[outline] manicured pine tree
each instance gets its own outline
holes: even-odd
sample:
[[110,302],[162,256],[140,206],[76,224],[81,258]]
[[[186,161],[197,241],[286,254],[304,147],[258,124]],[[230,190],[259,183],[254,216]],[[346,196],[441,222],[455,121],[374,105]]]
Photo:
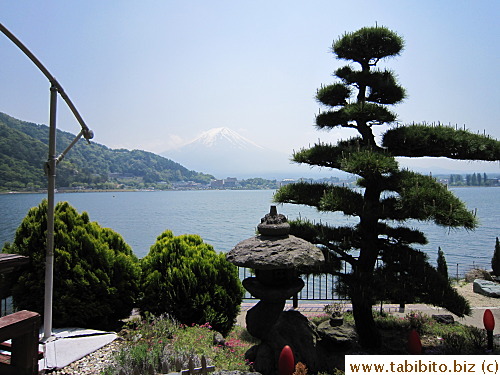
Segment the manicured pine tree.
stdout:
[[441,248],[442,247],[438,247],[437,269],[437,271],[447,279],[448,279],[448,269],[447,264],[444,253]]
[[499,239],[500,238],[496,237],[496,241],[494,253],[491,263],[493,272],[494,275],[499,276],[500,276],[500,244]]
[[[372,307],[377,299],[397,299],[401,302],[419,301],[442,306],[460,316],[470,312],[469,305],[429,263],[423,253],[413,248],[411,244],[426,244],[426,238],[420,231],[400,226],[392,226],[388,223],[413,219],[434,222],[439,225],[472,229],[477,225],[474,215],[466,209],[465,205],[434,178],[399,169],[395,156],[442,156],[459,159],[497,160],[500,155],[500,143],[485,137],[443,126],[433,127],[418,125],[397,127],[385,133],[382,146],[377,145],[373,130],[375,126],[393,123],[397,116],[386,107],[401,102],[405,97],[405,91],[398,83],[391,70],[375,68],[381,60],[398,55],[403,49],[403,38],[385,27],[367,27],[345,34],[333,43],[332,51],[338,58],[354,62],[359,69],[349,65],[336,69],[335,76],[341,81],[319,88],[316,99],[328,109],[315,117],[317,129],[349,128],[358,132],[358,137],[340,141],[335,145],[321,142],[293,154],[293,162],[337,169],[360,176],[357,189],[318,183],[295,183],[280,188],[275,195],[275,202],[303,204],[315,207],[321,211],[341,212],[359,219],[356,225],[335,227],[324,223],[313,223],[306,220],[296,220],[291,223],[291,233],[322,246],[329,260],[329,272],[340,276],[352,303],[354,317],[360,343],[366,347],[379,347],[381,339],[372,314]],[[337,268],[340,261],[349,263],[352,271],[345,274]]]

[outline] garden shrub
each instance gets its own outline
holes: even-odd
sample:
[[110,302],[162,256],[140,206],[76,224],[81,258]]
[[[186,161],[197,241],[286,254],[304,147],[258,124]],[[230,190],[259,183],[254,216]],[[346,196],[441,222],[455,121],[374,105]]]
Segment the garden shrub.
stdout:
[[217,254],[211,245],[204,243],[199,235],[188,235],[174,236],[172,232],[167,230],[158,237],[156,243],[151,247],[148,255],[142,259],[142,288],[143,296],[140,306],[142,311],[148,311],[156,315],[168,314],[182,323],[188,325],[210,323],[218,331],[225,335],[230,331],[238,314],[243,294],[243,290],[238,275],[237,267],[226,261],[224,253]]
[[[138,260],[120,235],[110,229],[100,227],[98,223],[92,222],[85,211],[80,215],[68,202],[60,202],[55,206],[54,248],[53,325],[57,327],[75,326],[88,328],[109,329],[114,328],[118,320],[129,316],[134,306],[139,292],[140,268]],[[29,210],[16,232],[13,244],[6,243],[3,248],[3,253],[15,253],[31,257],[28,266],[9,275],[9,283],[12,290],[13,302],[16,308],[34,311],[44,314],[45,265],[47,226],[47,201],[43,200],[40,205]]]
[[485,329],[480,328],[473,326],[465,326],[465,334],[470,347],[474,350],[480,353],[483,349],[487,347],[487,333]]
[[464,354],[464,352],[467,348],[467,337],[455,332],[451,332],[443,335],[444,345],[444,350],[445,354]]

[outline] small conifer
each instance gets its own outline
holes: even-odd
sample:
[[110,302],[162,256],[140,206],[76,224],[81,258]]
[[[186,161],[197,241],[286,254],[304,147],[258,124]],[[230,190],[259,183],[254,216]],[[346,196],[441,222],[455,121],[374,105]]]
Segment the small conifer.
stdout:
[[496,237],[496,243],[493,257],[492,258],[491,264],[492,266],[493,274],[497,276],[500,276],[500,244],[499,239],[500,238]]
[[440,247],[438,247],[437,269],[437,271],[447,279],[448,279],[448,270],[446,261],[444,253]]

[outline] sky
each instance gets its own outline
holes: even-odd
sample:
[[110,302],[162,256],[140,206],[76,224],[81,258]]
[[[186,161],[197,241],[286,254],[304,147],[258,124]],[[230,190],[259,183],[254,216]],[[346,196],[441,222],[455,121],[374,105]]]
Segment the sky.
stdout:
[[[405,50],[398,57],[384,60],[381,65],[394,71],[409,97],[392,108],[401,124],[424,121],[448,123],[500,138],[500,76],[497,71],[500,61],[500,2],[496,0],[420,0],[341,1],[331,0],[212,0],[74,1],[0,0],[0,21],[32,51],[64,88],[87,124],[95,133],[94,141],[112,148],[139,149],[159,153],[178,147],[211,128],[228,127],[262,146],[288,153],[319,141],[335,143],[339,139],[354,136],[350,130],[319,131],[313,125],[320,106],[314,99],[317,87],[335,82],[332,72],[348,62],[335,59],[331,51],[332,42],[345,33],[367,26],[382,25],[395,31],[405,39]],[[49,97],[49,82],[28,59],[5,35],[0,34],[0,111],[19,119],[48,125]],[[77,134],[80,127],[63,101],[59,99],[57,128]],[[449,167],[500,173],[499,163],[469,163],[443,162]],[[439,164],[443,161],[423,159],[417,162],[425,166]]]

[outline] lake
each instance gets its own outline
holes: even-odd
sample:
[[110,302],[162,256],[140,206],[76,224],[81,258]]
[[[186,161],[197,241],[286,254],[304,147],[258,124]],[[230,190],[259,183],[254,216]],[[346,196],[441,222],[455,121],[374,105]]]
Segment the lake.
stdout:
[[[121,234],[139,258],[145,256],[157,238],[164,230],[169,229],[176,235],[187,233],[198,234],[218,251],[227,252],[239,242],[254,235],[259,220],[269,211],[274,191],[268,190],[246,191],[230,190],[192,191],[118,192],[56,193],[56,201],[67,201],[80,212],[87,211],[92,221],[97,221],[101,226],[111,228]],[[428,253],[432,264],[436,262],[438,245],[444,251],[451,276],[455,276],[457,264],[461,275],[474,264],[489,268],[495,245],[495,238],[500,236],[500,187],[469,187],[452,189],[454,193],[466,203],[469,209],[476,210],[481,226],[475,231],[443,228],[430,223],[423,223],[408,221],[406,225],[423,230],[430,243],[420,248]],[[46,195],[42,194],[1,194],[0,199],[2,210],[0,217],[0,244],[14,239],[15,231],[31,207],[37,206]],[[335,224],[355,224],[358,220],[335,213],[320,213],[311,207],[287,204],[278,206],[278,211],[291,219],[299,217]]]

